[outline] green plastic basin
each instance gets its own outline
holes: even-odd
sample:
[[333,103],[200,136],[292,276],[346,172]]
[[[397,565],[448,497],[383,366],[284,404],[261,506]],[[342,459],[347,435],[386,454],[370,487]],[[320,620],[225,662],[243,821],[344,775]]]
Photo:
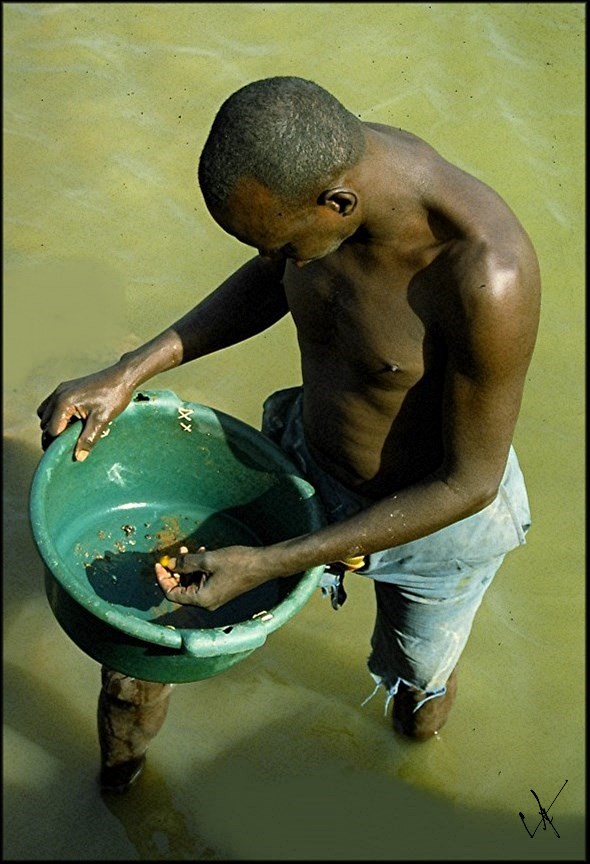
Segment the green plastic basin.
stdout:
[[183,402],[171,391],[137,390],[128,408],[112,422],[85,462],[75,462],[72,451],[81,426],[76,422],[52,443],[39,462],[30,491],[30,517],[34,540],[45,566],[45,586],[51,609],[68,636],[93,659],[130,676],[161,682],[186,682],[210,677],[226,670],[264,644],[268,634],[281,626],[301,609],[317,587],[324,567],[316,567],[286,579],[272,580],[236,598],[213,612],[168,602],[155,580],[154,564],[163,554],[174,555],[183,544],[193,551],[202,545],[209,549],[232,545],[265,545],[320,528],[324,523],[323,511],[314,490],[280,449],[258,430],[218,410],[196,403]]

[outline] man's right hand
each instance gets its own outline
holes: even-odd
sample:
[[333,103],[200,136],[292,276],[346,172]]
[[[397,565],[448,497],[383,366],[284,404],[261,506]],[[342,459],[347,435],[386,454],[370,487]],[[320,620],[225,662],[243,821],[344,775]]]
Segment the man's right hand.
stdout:
[[120,367],[114,366],[87,376],[61,383],[40,405],[37,410],[42,432],[41,445],[44,451],[75,419],[82,419],[82,430],[77,440],[74,450],[74,458],[82,462],[87,456],[110,422],[126,408],[132,397],[133,387],[122,379],[123,373]]

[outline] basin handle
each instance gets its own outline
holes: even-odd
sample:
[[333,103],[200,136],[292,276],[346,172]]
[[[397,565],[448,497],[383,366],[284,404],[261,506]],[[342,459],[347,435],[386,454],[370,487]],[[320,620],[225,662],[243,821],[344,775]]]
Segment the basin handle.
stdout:
[[243,651],[252,650],[262,646],[266,642],[267,632],[264,624],[258,621],[250,621],[237,624],[232,627],[204,629],[181,629],[182,644],[185,651],[193,657],[208,657],[238,653]]

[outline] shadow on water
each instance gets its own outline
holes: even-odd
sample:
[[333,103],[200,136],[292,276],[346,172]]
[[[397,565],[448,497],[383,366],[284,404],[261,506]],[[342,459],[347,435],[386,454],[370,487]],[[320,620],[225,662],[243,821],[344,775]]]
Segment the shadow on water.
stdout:
[[198,835],[197,827],[202,821],[198,814],[187,816],[175,803],[174,796],[162,775],[153,765],[148,763],[141,779],[141,786],[132,787],[125,795],[103,795],[101,799],[110,812],[121,823],[140,860],[227,860],[219,855]]
[[[172,786],[150,761],[140,781],[123,796],[100,796],[96,783],[96,743],[77,731],[89,724],[72,715],[71,706],[43,684],[22,674],[21,668],[5,670],[5,688],[9,696],[5,720],[58,759],[62,767],[42,786],[9,782],[4,788],[5,860],[40,860],[39,849],[48,848],[47,860],[128,860],[134,857],[101,812],[104,806],[119,824],[140,860],[584,860],[584,826],[581,818],[560,817],[557,809],[552,813],[559,840],[548,827],[529,839],[515,811],[513,817],[456,807],[443,797],[417,790],[395,778],[379,776],[342,762],[342,768],[334,767],[339,745],[313,739],[315,767],[306,767],[310,743],[298,733],[300,720],[296,715],[258,729],[256,734],[212,760],[204,772],[202,765],[188,766],[182,780]],[[538,820],[532,805],[526,819],[532,830]]]
[[[89,720],[73,711],[71,702],[58,694],[54,688],[21,668],[6,664],[4,668],[4,723],[19,732],[19,741],[29,742],[51,767],[35,782],[35,771],[29,771],[21,778],[12,778],[4,783],[4,860],[130,860],[130,851],[106,818],[104,806],[121,825],[140,860],[215,860],[215,854],[198,835],[197,822],[189,826],[185,816],[176,805],[168,784],[152,765],[148,765],[140,785],[124,796],[101,796],[97,782],[98,764],[98,742]],[[98,697],[99,675],[97,666],[96,675],[96,693]]]
[[[417,789],[395,777],[381,776],[359,767],[351,767],[344,755],[339,766],[339,739],[314,738],[314,765],[310,767],[309,742],[298,736],[298,717],[268,725],[249,738],[247,746],[225,751],[199,778],[199,817],[206,822],[210,831],[222,838],[230,860],[584,860],[585,835],[583,818],[559,815],[558,802],[550,813],[559,838],[548,823],[529,838],[515,807],[513,814],[502,814],[456,806],[444,797]],[[533,797],[526,820],[532,832],[540,820]]]
[[[15,601],[21,602],[31,598],[43,590],[43,566],[34,544],[28,516],[28,500],[31,481],[41,455],[41,451],[5,435],[3,441],[3,534],[4,540],[2,553],[3,559],[3,591],[4,613],[8,612],[6,606]],[[35,574],[39,576],[37,581]]]

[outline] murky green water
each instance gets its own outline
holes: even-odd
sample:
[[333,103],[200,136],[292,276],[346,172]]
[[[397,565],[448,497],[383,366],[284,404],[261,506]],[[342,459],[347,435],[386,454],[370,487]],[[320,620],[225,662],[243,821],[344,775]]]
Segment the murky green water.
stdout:
[[[421,860],[584,858],[584,457],[583,82],[584,4],[578,3],[152,3],[4,3],[4,479],[4,860],[295,860]],[[249,80],[275,74],[297,74],[317,80],[363,118],[404,127],[428,139],[442,154],[498,189],[526,225],[540,256],[544,287],[541,329],[515,440],[530,490],[534,521],[527,546],[509,556],[484,602],[461,665],[459,700],[440,740],[423,745],[404,744],[391,735],[380,695],[360,708],[373,685],[365,669],[373,612],[372,585],[351,576],[347,606],[334,614],[320,594],[251,657],[216,678],[177,687],[165,728],[153,744],[145,777],[125,798],[106,803],[98,794],[95,714],[100,670],[59,628],[48,606],[27,517],[28,487],[41,453],[35,407],[59,381],[93,371],[165,328],[252,253],[219,230],[206,213],[195,182],[196,161],[215,112],[227,95]],[[255,340],[150,381],[258,425],[261,401],[273,389],[299,382],[293,327],[287,320]],[[567,779],[550,812],[560,837],[549,826],[529,838],[518,815],[521,810],[532,828],[540,820],[531,787],[547,807]]]

